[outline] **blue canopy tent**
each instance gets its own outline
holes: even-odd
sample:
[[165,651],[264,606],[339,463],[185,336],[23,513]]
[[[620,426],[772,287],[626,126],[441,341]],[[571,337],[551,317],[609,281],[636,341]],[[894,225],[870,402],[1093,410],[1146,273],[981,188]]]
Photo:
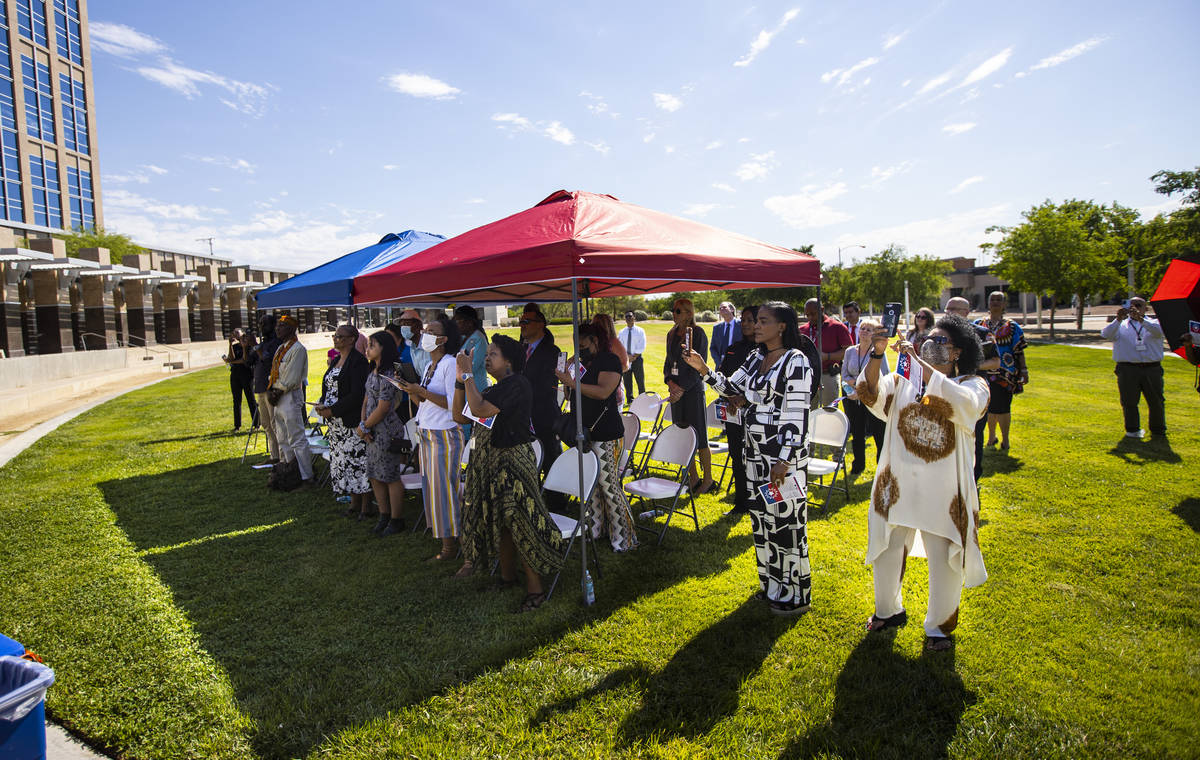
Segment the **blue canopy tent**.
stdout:
[[275,309],[305,307],[353,307],[353,282],[355,277],[393,264],[444,241],[445,237],[431,233],[410,230],[397,234],[392,232],[384,236],[378,243],[348,254],[299,274],[258,292],[256,298],[259,309]]

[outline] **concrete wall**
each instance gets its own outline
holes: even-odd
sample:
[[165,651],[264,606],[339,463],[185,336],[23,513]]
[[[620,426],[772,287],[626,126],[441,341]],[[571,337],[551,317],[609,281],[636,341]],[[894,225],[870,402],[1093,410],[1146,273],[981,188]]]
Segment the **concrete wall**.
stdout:
[[221,363],[221,355],[227,351],[225,342],[190,345],[187,350],[146,351],[140,348],[115,349],[29,356],[8,358],[0,362],[0,388],[8,389],[33,386],[42,383],[103,373],[139,369],[144,369],[147,374],[161,373],[166,362],[183,362],[185,370]]

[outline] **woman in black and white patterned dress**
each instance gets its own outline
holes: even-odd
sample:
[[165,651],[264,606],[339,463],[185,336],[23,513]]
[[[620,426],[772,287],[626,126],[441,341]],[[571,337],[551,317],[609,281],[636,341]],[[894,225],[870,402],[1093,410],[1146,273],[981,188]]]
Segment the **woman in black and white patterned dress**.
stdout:
[[[794,308],[778,300],[759,307],[754,336],[758,346],[729,378],[706,367],[702,355],[692,351],[684,356],[688,364],[744,414],[744,459],[751,498],[750,515],[760,582],[758,597],[766,601],[774,614],[795,616],[808,610],[812,598],[806,526],[807,508],[805,482],[808,457],[808,420],[813,368],[801,348],[798,319]],[[767,505],[759,489],[768,484],[781,485],[794,475],[802,487],[801,496]]]
[[328,368],[323,378],[321,402],[315,407],[315,412],[327,421],[330,447],[330,473],[333,493],[350,495],[352,501],[345,515],[350,516],[366,513],[371,487],[366,473],[367,443],[354,433],[360,421],[366,382],[370,370],[366,357],[354,348],[359,334],[354,325],[344,324],[335,329],[333,340],[339,359]]

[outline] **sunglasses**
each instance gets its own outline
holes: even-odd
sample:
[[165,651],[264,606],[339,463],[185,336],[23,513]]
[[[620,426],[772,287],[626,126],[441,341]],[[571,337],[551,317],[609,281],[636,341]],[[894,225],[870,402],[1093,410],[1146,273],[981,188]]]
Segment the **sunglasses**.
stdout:
[[540,322],[538,320],[530,319],[522,319],[517,323],[522,326],[532,324],[536,324]]
[[674,310],[674,314],[682,314],[687,313],[687,310],[677,308],[675,309]]
[[940,345],[944,345],[948,344],[950,340],[948,336],[942,335],[935,336],[930,336],[926,339],[936,344]]

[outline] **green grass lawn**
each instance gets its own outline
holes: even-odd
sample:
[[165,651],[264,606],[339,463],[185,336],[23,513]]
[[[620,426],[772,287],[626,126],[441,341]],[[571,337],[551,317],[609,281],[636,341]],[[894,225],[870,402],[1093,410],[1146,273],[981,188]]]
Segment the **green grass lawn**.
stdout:
[[[0,630],[42,654],[58,675],[46,701],[52,717],[106,752],[128,758],[447,757],[958,757],[962,758],[1195,757],[1200,751],[1200,477],[1200,404],[1184,362],[1167,362],[1169,441],[1125,442],[1108,351],[1036,345],[1027,353],[1033,382],[1016,401],[1012,452],[987,452],[980,535],[990,581],[964,593],[956,653],[921,654],[926,572],[918,560],[904,581],[912,622],[895,636],[866,638],[861,626],[872,610],[871,570],[863,565],[871,469],[826,510],[809,509],[814,611],[794,622],[779,621],[747,597],[756,589],[749,523],[721,517],[730,504],[713,495],[700,499],[701,530],[676,520],[662,548],[649,545],[618,559],[604,549],[595,607],[580,604],[578,562],[572,563],[554,600],[532,615],[513,616],[520,593],[480,593],[481,579],[451,579],[454,567],[424,562],[438,547],[427,535],[373,539],[364,524],[343,519],[327,493],[280,495],[265,490],[266,475],[239,464],[244,438],[225,435],[230,422],[227,372],[220,367],[137,390],[76,418],[0,469]],[[663,324],[649,326],[648,386],[660,389]],[[311,345],[314,381],[326,347]]]

